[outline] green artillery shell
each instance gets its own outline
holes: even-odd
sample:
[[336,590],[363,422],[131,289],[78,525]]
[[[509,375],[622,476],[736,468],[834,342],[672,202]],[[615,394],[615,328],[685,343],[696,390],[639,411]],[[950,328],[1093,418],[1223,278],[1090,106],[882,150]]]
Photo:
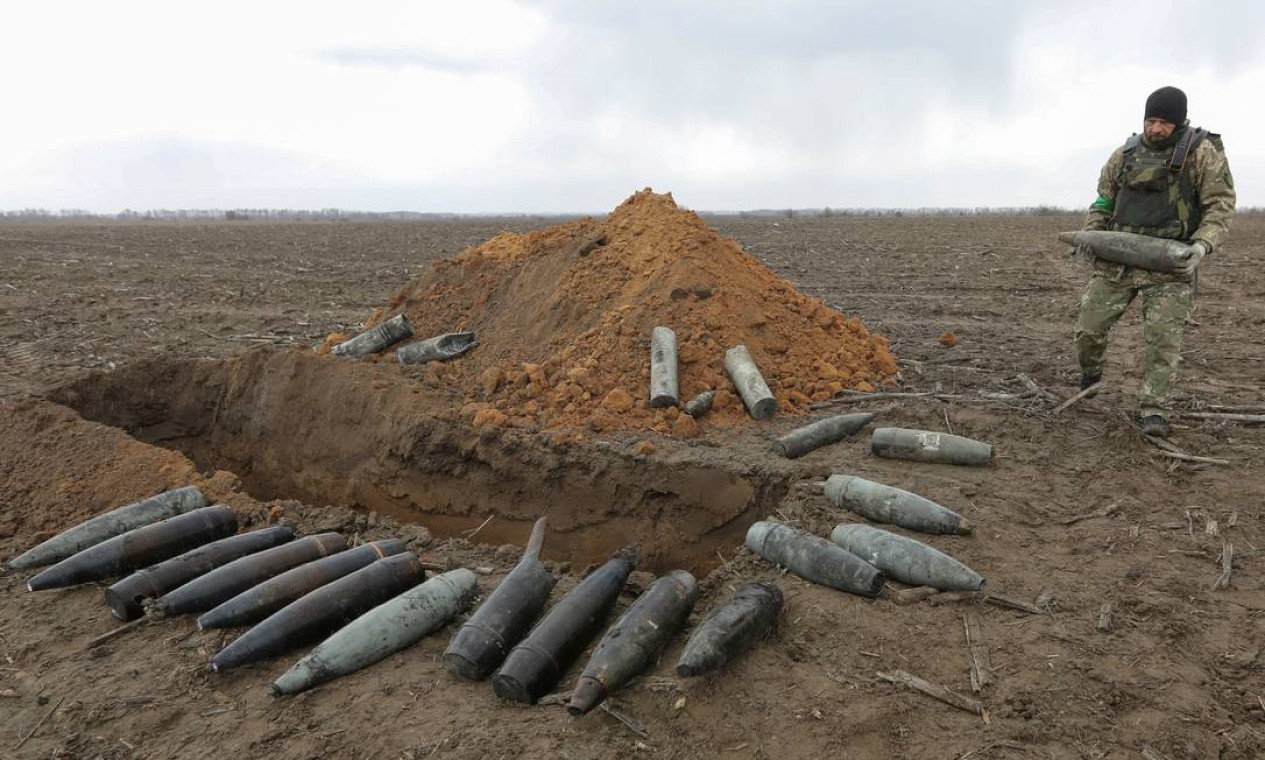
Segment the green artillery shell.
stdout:
[[753,418],[759,420],[771,418],[776,413],[777,403],[766,382],[746,347],[742,344],[727,350],[724,359],[724,366],[744,404]]
[[405,314],[399,314],[332,348],[331,353],[337,356],[358,358],[381,351],[402,340],[412,337],[415,329]]
[[706,391],[699,394],[686,402],[683,408],[686,414],[694,418],[701,417],[711,410],[716,392],[714,391]]
[[32,591],[64,587],[125,575],[137,569],[157,563],[214,540],[233,534],[237,529],[236,517],[230,508],[218,505],[194,510],[156,523],[138,528],[90,547],[44,570],[30,579],[26,587]]
[[639,559],[639,550],[635,547],[622,550],[590,575],[553,607],[524,640],[512,650],[492,680],[494,692],[503,699],[532,704],[556,685],[570,665],[601,627],[617,599],[620,590]]
[[272,527],[233,536],[209,543],[161,563],[138,571],[107,588],[104,593],[105,601],[117,619],[128,621],[144,615],[142,600],[158,596],[235,559],[291,541],[295,535],[293,529],[286,527]]
[[621,688],[652,664],[669,641],[685,624],[698,596],[698,588],[694,575],[679,569],[658,580],[640,596],[605,634],[590,658],[573,692],[568,711],[575,716],[584,715],[602,702],[608,694]]
[[538,559],[544,536],[546,521],[542,516],[535,524],[524,554],[519,562],[453,637],[442,658],[445,666],[454,674],[472,680],[480,680],[490,675],[525,634],[544,608],[555,581]]
[[197,487],[187,486],[118,508],[92,518],[45,541],[8,562],[11,569],[18,570],[52,564],[108,539],[134,529],[196,509],[208,506],[209,502]]
[[950,434],[929,431],[894,428],[878,428],[872,434],[871,445],[873,453],[879,457],[925,462],[972,466],[985,466],[991,463],[993,456],[993,447],[989,444]]
[[156,608],[166,615],[171,616],[208,610],[250,588],[291,568],[346,549],[346,541],[340,534],[331,532],[310,536],[235,560],[187,583],[166,594],[157,601]]
[[288,605],[253,627],[218,653],[212,660],[211,670],[221,671],[274,656],[317,641],[350,622],[366,611],[414,586],[424,580],[425,574],[419,559],[412,552],[384,558],[313,591]]
[[927,545],[913,539],[859,523],[837,525],[831,535],[832,541],[870,563],[895,580],[918,586],[927,586],[942,590],[978,591],[984,583],[984,578],[960,562]]
[[359,569],[379,559],[407,551],[406,543],[397,539],[389,539],[366,544],[297,566],[247,589],[199,616],[198,629],[224,628],[251,625],[264,619],[309,592]]
[[693,632],[683,650],[676,668],[679,677],[693,677],[717,670],[746,651],[767,634],[781,611],[783,604],[783,594],[772,580],[766,579],[741,586],[727,603],[713,610]]
[[895,524],[909,529],[932,534],[970,534],[974,527],[960,515],[936,503],[910,492],[854,476],[836,474],[827,479],[824,490],[826,498],[834,504],[878,522]]
[[825,539],[776,522],[762,521],[752,525],[747,534],[745,543],[748,548],[770,562],[783,566],[810,581],[862,596],[873,597],[880,593],[884,582],[882,574],[874,567],[860,558]]
[[435,577],[366,612],[330,636],[273,683],[274,694],[292,694],[363,668],[411,645],[443,626],[456,615],[469,607],[477,591],[477,582],[474,573],[465,569],[457,569]]
[[776,442],[779,452],[785,457],[796,458],[823,446],[837,442],[853,434],[873,420],[874,415],[869,413],[855,413],[830,417],[796,429],[778,438]]
[[1088,245],[1096,256],[1114,262],[1158,272],[1172,272],[1177,264],[1191,256],[1191,247],[1178,241],[1119,231],[1080,231],[1059,233],[1059,240],[1070,245]]
[[650,394],[649,405],[653,408],[663,408],[677,406],[679,402],[677,338],[675,332],[667,327],[657,326],[652,329],[650,352]]
[[477,346],[477,341],[473,332],[456,332],[442,335],[409,344],[397,350],[396,357],[399,364],[419,364],[431,361],[446,361],[460,356]]

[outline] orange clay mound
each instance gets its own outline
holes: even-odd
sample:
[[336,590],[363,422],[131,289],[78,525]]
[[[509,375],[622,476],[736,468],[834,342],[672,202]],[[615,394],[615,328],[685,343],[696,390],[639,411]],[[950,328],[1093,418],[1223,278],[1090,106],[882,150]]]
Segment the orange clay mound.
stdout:
[[739,344],[746,345],[779,402],[779,413],[802,414],[810,401],[826,399],[846,388],[870,390],[896,373],[896,363],[885,338],[871,334],[858,319],[848,317],[803,294],[670,197],[646,190],[634,194],[602,221],[585,219],[526,234],[505,233],[434,265],[433,271],[404,286],[369,324],[403,311],[409,315],[420,339],[454,331],[474,331],[480,345],[461,358],[424,367],[425,376],[466,394],[462,417],[475,423],[546,429],[651,430],[680,437],[697,436],[700,426],[676,409],[649,409],[649,338],[653,326],[674,328],[678,342],[681,403],[703,391],[718,390],[712,412],[699,422],[705,426],[751,422],[722,366],[725,350]]

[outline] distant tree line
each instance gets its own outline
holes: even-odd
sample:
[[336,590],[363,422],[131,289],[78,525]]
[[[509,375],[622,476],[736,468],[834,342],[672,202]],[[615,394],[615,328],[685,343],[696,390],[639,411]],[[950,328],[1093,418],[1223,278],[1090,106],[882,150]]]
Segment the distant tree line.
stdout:
[[[843,217],[961,217],[984,216],[1047,216],[1084,214],[1088,208],[1066,208],[1050,205],[1022,207],[974,207],[970,208],[940,207],[894,208],[811,208],[763,209],[736,211],[699,212],[702,216],[753,218],[782,218]],[[1239,207],[1235,213],[1249,215],[1265,215],[1265,207]]]
[[296,209],[243,208],[235,209],[154,209],[143,211],[127,209],[117,213],[97,213],[80,209],[61,209],[56,211],[42,208],[25,208],[0,212],[0,219],[16,221],[97,220],[142,221],[213,221],[217,220],[240,221],[269,220],[292,221],[322,220],[398,220],[459,218],[466,215],[442,213],[426,213],[405,211],[387,212],[370,212],[329,208],[316,210]]
[[[0,221],[116,220],[123,221],[323,221],[426,220],[497,217],[512,218],[571,219],[582,214],[487,213],[483,214],[429,213],[407,211],[375,212],[329,208],[317,210],[251,208],[227,209],[153,209],[145,211],[125,210],[110,215],[79,209],[48,210],[40,207],[0,211]],[[1047,205],[1022,207],[984,207],[962,208],[937,207],[901,208],[808,208],[762,209],[739,211],[700,211],[700,215],[715,217],[768,218],[856,217],[929,217],[942,216],[965,217],[994,215],[1017,216],[1047,216],[1083,213],[1085,209],[1070,209]],[[1265,207],[1240,207],[1236,213],[1247,215],[1265,215]]]
[[994,215],[1021,216],[1048,216],[1081,213],[1084,209],[1070,209],[1049,205],[1025,207],[927,207],[905,208],[847,208],[763,209],[733,212],[718,212],[717,215],[730,215],[744,217],[829,217],[833,216],[854,217],[952,216],[959,217]]

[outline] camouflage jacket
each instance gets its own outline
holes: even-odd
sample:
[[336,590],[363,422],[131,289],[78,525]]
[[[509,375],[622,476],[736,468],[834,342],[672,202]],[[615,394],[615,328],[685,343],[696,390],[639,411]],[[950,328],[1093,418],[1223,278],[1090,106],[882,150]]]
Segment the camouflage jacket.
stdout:
[[[1218,250],[1228,235],[1229,224],[1235,210],[1236,196],[1233,179],[1225,154],[1216,148],[1208,138],[1198,143],[1188,159],[1187,171],[1198,198],[1201,212],[1200,224],[1191,237],[1191,242],[1198,240],[1206,243],[1211,251]],[[1120,178],[1125,159],[1123,145],[1114,151],[1100,172],[1098,183],[1098,198],[1088,211],[1083,230],[1110,230],[1114,212],[1114,204],[1120,189]]]

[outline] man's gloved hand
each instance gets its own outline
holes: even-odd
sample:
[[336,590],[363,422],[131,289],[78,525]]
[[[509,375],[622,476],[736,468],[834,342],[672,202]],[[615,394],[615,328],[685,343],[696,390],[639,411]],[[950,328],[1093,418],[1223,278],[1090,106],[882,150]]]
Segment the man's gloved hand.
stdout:
[[1081,244],[1076,246],[1075,246],[1072,252],[1074,256],[1088,262],[1093,262],[1095,258],[1094,250],[1089,246],[1085,244]]
[[1196,241],[1189,246],[1189,253],[1187,257],[1179,261],[1174,268],[1174,273],[1188,279],[1192,277],[1197,270],[1201,260],[1207,253],[1209,249],[1208,244],[1202,241]]

